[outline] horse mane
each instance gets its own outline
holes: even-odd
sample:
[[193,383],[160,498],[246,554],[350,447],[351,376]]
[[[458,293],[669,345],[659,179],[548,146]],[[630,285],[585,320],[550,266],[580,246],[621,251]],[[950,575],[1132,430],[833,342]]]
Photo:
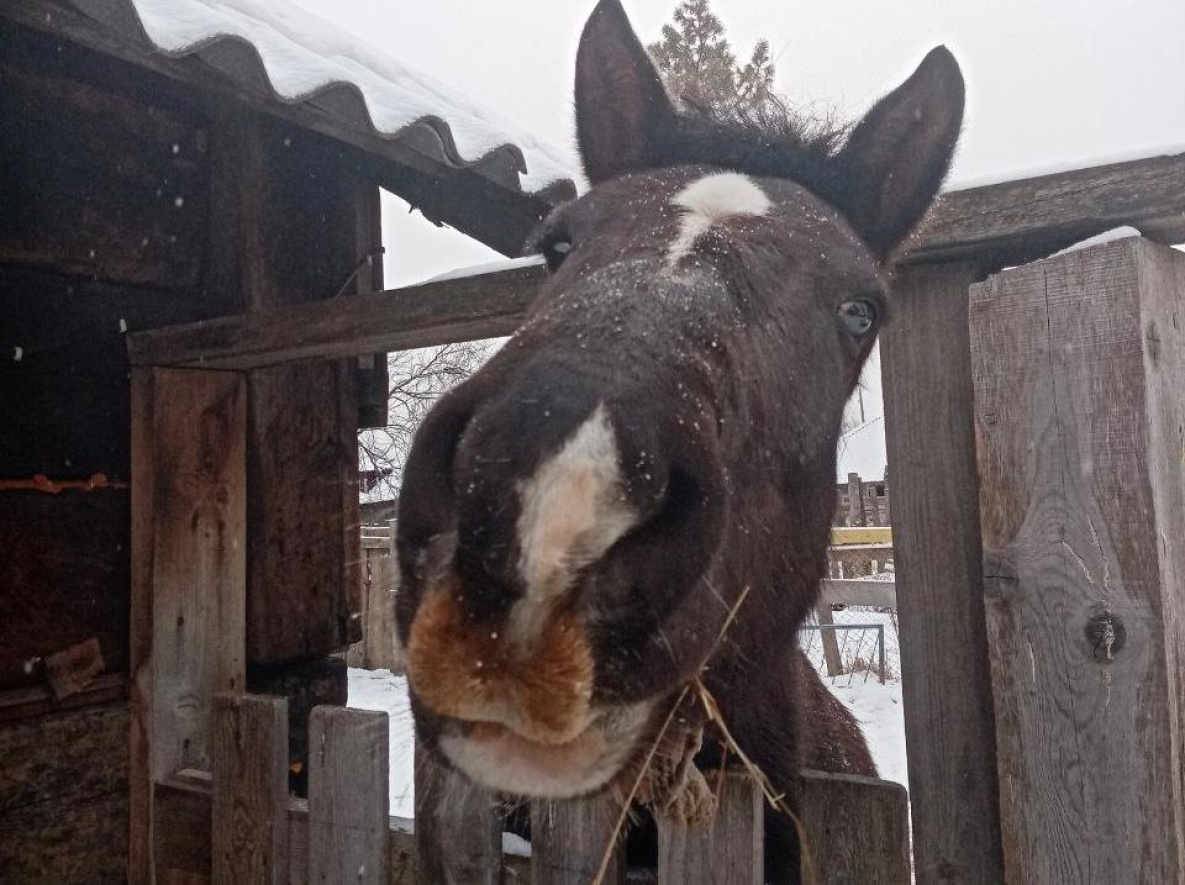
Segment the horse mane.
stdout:
[[809,115],[793,107],[782,98],[771,96],[761,103],[720,110],[682,96],[676,125],[662,134],[654,158],[659,166],[706,165],[755,176],[789,179],[802,185],[824,200],[840,205],[844,204],[845,190],[835,160],[851,129],[850,124],[840,123],[831,114]]

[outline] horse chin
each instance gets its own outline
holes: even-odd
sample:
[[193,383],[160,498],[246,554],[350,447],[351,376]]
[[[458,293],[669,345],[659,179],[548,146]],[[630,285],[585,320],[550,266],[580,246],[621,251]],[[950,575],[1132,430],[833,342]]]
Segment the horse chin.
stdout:
[[563,743],[546,743],[526,738],[505,726],[492,723],[451,721],[442,728],[437,739],[439,750],[454,767],[473,780],[497,791],[516,795],[546,798],[570,798],[594,792],[609,784],[636,755],[642,738],[649,733],[648,725],[653,704],[643,703],[603,710],[577,737]]

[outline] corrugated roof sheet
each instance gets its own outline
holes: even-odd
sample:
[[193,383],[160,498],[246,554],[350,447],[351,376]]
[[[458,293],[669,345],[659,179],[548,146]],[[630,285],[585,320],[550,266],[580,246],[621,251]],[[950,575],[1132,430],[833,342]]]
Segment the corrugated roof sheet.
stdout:
[[574,159],[483,109],[472,100],[428,76],[365,45],[329,23],[290,4],[267,3],[262,0],[67,0],[67,4],[117,34],[121,40],[145,44],[154,52],[173,58],[195,58],[251,91],[267,90],[276,100],[292,106],[305,106],[348,130],[375,135],[401,150],[399,160],[406,161],[408,154],[424,159],[426,172],[440,167],[469,170],[511,190],[536,194],[551,203],[574,194]]

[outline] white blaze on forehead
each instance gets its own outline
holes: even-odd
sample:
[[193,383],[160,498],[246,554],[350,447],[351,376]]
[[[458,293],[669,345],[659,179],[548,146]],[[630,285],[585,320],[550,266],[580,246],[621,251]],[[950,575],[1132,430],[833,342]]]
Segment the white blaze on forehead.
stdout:
[[684,209],[679,233],[669,249],[668,258],[672,264],[691,252],[697,239],[719,221],[736,216],[765,216],[773,206],[765,192],[748,176],[735,172],[720,172],[708,175],[691,183],[672,198],[672,204]]
[[551,604],[569,587],[577,570],[597,559],[636,522],[637,515],[624,500],[616,435],[602,403],[555,455],[543,463],[532,477],[518,486],[521,508],[517,529],[520,551],[519,570],[526,586],[526,597],[517,603],[510,619],[512,639],[528,639],[540,632]]

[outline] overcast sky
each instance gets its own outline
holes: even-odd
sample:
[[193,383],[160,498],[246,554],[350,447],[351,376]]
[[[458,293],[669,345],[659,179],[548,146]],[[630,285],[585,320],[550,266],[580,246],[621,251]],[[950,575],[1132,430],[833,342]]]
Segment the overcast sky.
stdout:
[[[711,0],[738,55],[745,55],[759,38],[769,39],[776,64],[778,89],[798,103],[816,103],[852,118],[908,75],[930,47],[944,43],[959,57],[968,85],[967,125],[950,184],[956,186],[1092,164],[1101,160],[1153,155],[1185,146],[1185,0],[832,0]],[[570,148],[572,140],[571,98],[575,53],[580,30],[595,0],[293,0],[368,43],[434,76],[557,146]],[[418,216],[408,221],[406,207],[387,201],[388,286],[412,282],[446,269],[495,257],[489,250],[450,231],[426,230]],[[623,0],[636,29],[646,43],[656,39],[677,0]],[[880,432],[856,435],[846,461],[869,477],[883,464],[883,443],[866,438]],[[880,413],[877,389],[866,401],[870,417]]]

